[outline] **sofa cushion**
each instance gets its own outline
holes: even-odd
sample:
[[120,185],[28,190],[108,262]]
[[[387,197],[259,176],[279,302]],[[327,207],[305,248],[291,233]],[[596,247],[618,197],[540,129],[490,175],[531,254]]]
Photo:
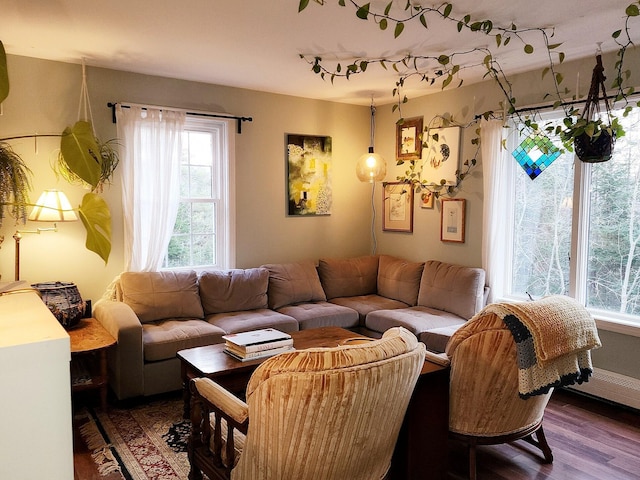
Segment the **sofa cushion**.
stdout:
[[205,318],[207,322],[218,327],[229,334],[266,328],[273,328],[285,332],[290,332],[299,331],[298,323],[294,318],[269,309],[258,309],[256,310],[220,313],[210,315]]
[[269,272],[268,299],[269,308],[273,309],[277,309],[287,305],[304,302],[326,301],[326,297],[318,276],[315,263],[311,261],[303,261],[298,263],[278,264],[271,264],[263,265]]
[[269,278],[269,271],[264,268],[252,268],[250,269],[238,269],[219,271],[208,271],[201,274],[199,280],[200,296],[205,315],[219,313],[267,308],[268,304],[267,293]]
[[331,299],[330,302],[352,309],[358,312],[359,316],[359,324],[364,325],[365,318],[368,313],[376,310],[404,308],[409,307],[406,303],[396,300],[375,294],[366,295],[347,297],[342,297]]
[[418,335],[418,339],[427,346],[427,349],[433,352],[442,353],[446,351],[446,346],[453,335],[464,323],[463,324],[451,325],[428,330]]
[[426,262],[420,284],[420,292],[418,298],[418,305],[428,307],[453,313],[467,320],[481,310],[484,305],[484,294],[485,272],[480,268],[466,267],[433,260]]
[[377,293],[378,256],[364,256],[354,258],[342,259],[328,258],[319,260],[318,271],[321,283],[327,298],[346,297],[373,294]]
[[377,293],[382,296],[403,302],[410,306],[416,305],[424,263],[420,262],[410,262],[406,260],[382,254],[379,258],[379,263],[377,281]]
[[203,318],[204,314],[199,294],[198,279],[196,271],[165,271],[161,272],[125,272],[120,275],[123,302],[131,307],[142,323],[171,318]]
[[299,325],[300,330],[330,326],[345,328],[349,328],[357,326],[359,322],[359,316],[358,312],[350,308],[332,303],[326,302],[315,302],[313,303],[303,303],[285,306],[279,309],[278,312],[288,315],[296,319]]
[[176,358],[176,353],[180,350],[224,342],[222,336],[226,333],[221,329],[202,320],[190,319],[170,319],[144,324],[142,334],[144,349],[144,361],[150,362]]

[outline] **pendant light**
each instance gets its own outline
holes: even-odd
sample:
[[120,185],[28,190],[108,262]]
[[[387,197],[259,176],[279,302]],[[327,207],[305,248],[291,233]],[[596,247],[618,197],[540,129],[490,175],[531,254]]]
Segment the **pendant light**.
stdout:
[[376,216],[375,203],[375,182],[384,180],[386,173],[386,163],[381,155],[374,153],[375,109],[372,98],[371,109],[370,136],[370,144],[368,152],[359,158],[356,168],[356,174],[361,182],[368,182],[372,184],[371,201],[372,214],[371,217],[371,248],[372,246],[371,254],[375,255],[377,248],[377,244],[375,230],[375,220]]
[[374,153],[375,109],[372,99],[371,108],[370,135],[370,144],[368,152],[359,158],[356,168],[356,173],[360,181],[365,182],[373,183],[377,181],[382,181],[386,175],[386,163],[381,155]]

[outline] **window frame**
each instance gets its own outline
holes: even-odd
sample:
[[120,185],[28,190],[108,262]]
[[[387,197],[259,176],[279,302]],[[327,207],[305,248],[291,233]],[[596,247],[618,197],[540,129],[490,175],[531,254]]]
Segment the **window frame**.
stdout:
[[202,132],[211,133],[217,137],[217,141],[214,145],[215,150],[212,168],[212,198],[188,197],[180,197],[180,202],[187,202],[191,205],[202,203],[213,203],[216,221],[214,235],[216,263],[209,265],[191,265],[183,266],[163,267],[162,270],[193,270],[197,271],[230,269],[235,268],[235,169],[235,141],[233,120],[188,113],[184,124],[183,131]]
[[[580,161],[574,154],[573,163],[573,183],[570,256],[569,265],[569,281],[567,294],[586,306],[587,296],[588,256],[589,247],[588,242],[590,210],[590,189],[592,178],[592,164]],[[506,242],[507,250],[502,274],[504,289],[502,301],[522,301],[528,299],[526,295],[513,293],[514,240],[515,202],[511,201],[504,206],[503,212],[509,223]],[[612,312],[591,307],[587,307],[596,321],[598,327],[610,331],[640,337],[640,316]],[[510,121],[510,130],[517,133],[509,136],[506,141],[507,173],[509,178],[507,198],[515,200],[515,178],[520,168],[511,156],[518,137],[518,124]],[[562,111],[555,110],[538,113],[544,121],[565,116]]]

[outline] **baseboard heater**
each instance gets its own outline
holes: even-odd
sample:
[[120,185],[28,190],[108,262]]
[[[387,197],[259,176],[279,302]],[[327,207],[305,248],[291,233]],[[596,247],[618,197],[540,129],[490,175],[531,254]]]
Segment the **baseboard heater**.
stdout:
[[638,379],[598,368],[594,368],[593,376],[586,382],[580,385],[574,385],[569,388],[611,401],[616,403],[640,410],[640,379]]

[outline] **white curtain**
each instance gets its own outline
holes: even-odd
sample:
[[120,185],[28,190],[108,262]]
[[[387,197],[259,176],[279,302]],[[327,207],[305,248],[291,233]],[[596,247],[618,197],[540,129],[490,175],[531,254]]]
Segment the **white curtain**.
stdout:
[[502,120],[482,120],[481,127],[481,149],[483,172],[483,186],[484,198],[483,221],[482,256],[483,267],[486,272],[486,283],[490,286],[489,303],[499,299],[504,295],[504,264],[508,247],[508,236],[506,217],[508,213],[509,197],[511,189],[509,183],[510,161],[515,162],[510,156],[509,152],[503,148],[502,143],[504,130]]
[[126,108],[116,105],[116,113],[118,137],[122,143],[123,152],[121,157],[124,224],[125,271],[156,271],[161,268],[174,226],[178,209],[180,193],[180,171],[181,135],[185,120],[185,113],[134,106]]

